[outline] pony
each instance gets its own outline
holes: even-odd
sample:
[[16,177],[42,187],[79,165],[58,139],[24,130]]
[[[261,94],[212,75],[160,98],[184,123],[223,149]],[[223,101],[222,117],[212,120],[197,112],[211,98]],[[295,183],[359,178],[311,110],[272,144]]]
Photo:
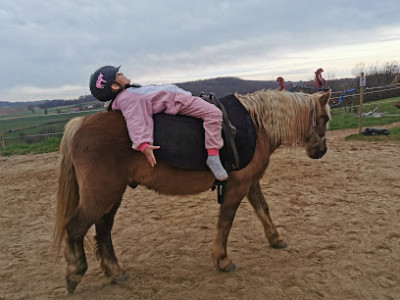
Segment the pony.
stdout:
[[[119,111],[113,112],[101,112],[94,115],[71,119],[66,125],[60,148],[61,159],[59,169],[56,216],[54,235],[54,248],[59,252],[64,242],[64,254],[67,266],[66,271],[66,287],[69,293],[73,293],[88,267],[85,255],[84,242],[86,234],[91,226],[95,224],[95,252],[103,273],[117,283],[123,283],[131,280],[132,276],[119,264],[113,246],[111,232],[115,216],[122,200],[124,192],[128,185],[134,187],[141,185],[162,194],[173,195],[186,195],[199,193],[207,190],[213,186],[215,179],[209,170],[190,170],[174,167],[162,161],[152,168],[142,153],[132,149],[124,118]],[[279,249],[288,247],[280,236],[270,216],[269,207],[262,192],[259,182],[268,166],[271,154],[282,144],[299,145],[305,148],[308,157],[315,159],[323,157],[327,150],[325,134],[330,117],[330,111],[328,102],[331,92],[319,92],[314,94],[292,93],[284,91],[263,90],[244,95],[235,93],[236,97],[249,113],[256,127],[257,133],[257,140],[253,158],[245,168],[230,173],[226,186],[225,198],[220,208],[217,226],[217,232],[212,245],[212,259],[217,271],[230,272],[236,270],[236,264],[228,257],[227,246],[228,237],[237,210],[243,198],[247,197],[263,227],[267,239],[271,247]]]

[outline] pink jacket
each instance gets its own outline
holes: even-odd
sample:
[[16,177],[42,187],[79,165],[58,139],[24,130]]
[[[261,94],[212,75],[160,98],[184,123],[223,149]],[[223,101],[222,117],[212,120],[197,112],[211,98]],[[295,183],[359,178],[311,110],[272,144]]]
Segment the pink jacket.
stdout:
[[132,148],[136,150],[144,150],[139,148],[143,144],[153,144],[153,114],[164,112],[164,113],[174,115],[179,113],[183,109],[190,105],[195,98],[191,93],[180,88],[175,85],[148,85],[137,88],[131,87],[120,92],[113,102],[112,109],[121,111],[126,121],[129,134],[133,144]]

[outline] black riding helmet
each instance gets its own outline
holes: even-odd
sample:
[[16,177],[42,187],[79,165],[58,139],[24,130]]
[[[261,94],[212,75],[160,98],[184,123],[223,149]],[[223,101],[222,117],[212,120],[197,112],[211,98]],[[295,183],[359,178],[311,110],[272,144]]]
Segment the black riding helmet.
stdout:
[[97,99],[104,102],[111,100],[115,98],[117,94],[113,92],[111,87],[119,70],[120,66],[119,67],[109,66],[103,66],[97,70],[91,75],[90,80],[90,90],[92,95]]

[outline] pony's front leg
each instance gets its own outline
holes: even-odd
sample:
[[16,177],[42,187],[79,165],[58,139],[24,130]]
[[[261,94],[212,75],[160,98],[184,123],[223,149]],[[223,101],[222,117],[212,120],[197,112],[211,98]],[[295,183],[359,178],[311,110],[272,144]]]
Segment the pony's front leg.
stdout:
[[271,219],[269,211],[269,207],[265,199],[260,186],[259,181],[251,186],[249,192],[247,196],[251,204],[252,205],[257,216],[263,225],[265,234],[271,246],[271,247],[279,249],[288,247],[287,245],[281,238],[276,228]]
[[218,270],[225,272],[230,272],[236,270],[236,265],[228,258],[227,249],[227,241],[237,209],[239,206],[244,195],[240,195],[240,190],[239,192],[237,185],[236,187],[228,182],[227,188],[223,203],[220,208],[219,217],[217,227],[217,233],[213,243],[212,252],[212,256],[214,263]]
[[107,276],[112,278],[113,282],[117,283],[121,283],[126,282],[131,280],[132,278],[131,274],[123,269],[119,264],[115,253],[112,241],[111,232],[113,226],[114,220],[115,215],[119,207],[121,202],[117,202],[111,210],[111,211],[104,215],[101,220],[95,223],[96,233],[95,240],[96,238],[96,245],[95,252],[98,259],[100,263],[102,271]]

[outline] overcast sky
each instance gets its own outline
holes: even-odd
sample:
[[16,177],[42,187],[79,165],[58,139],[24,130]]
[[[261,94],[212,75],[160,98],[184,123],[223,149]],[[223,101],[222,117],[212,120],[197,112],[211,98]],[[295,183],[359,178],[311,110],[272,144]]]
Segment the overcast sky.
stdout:
[[362,63],[367,66],[400,61],[400,0],[328,1],[214,0],[191,1],[187,0],[120,0],[116,1],[104,0],[16,0],[10,1],[0,0],[0,64],[1,68],[0,101],[24,101],[50,99],[73,99],[89,93],[88,83],[91,72],[103,65],[122,65],[121,71],[136,83],[173,83],[226,76],[232,76],[244,79],[275,80],[277,76],[283,76],[287,80],[312,80],[315,69],[323,67],[325,79],[334,78],[353,77],[352,71],[357,64]]

